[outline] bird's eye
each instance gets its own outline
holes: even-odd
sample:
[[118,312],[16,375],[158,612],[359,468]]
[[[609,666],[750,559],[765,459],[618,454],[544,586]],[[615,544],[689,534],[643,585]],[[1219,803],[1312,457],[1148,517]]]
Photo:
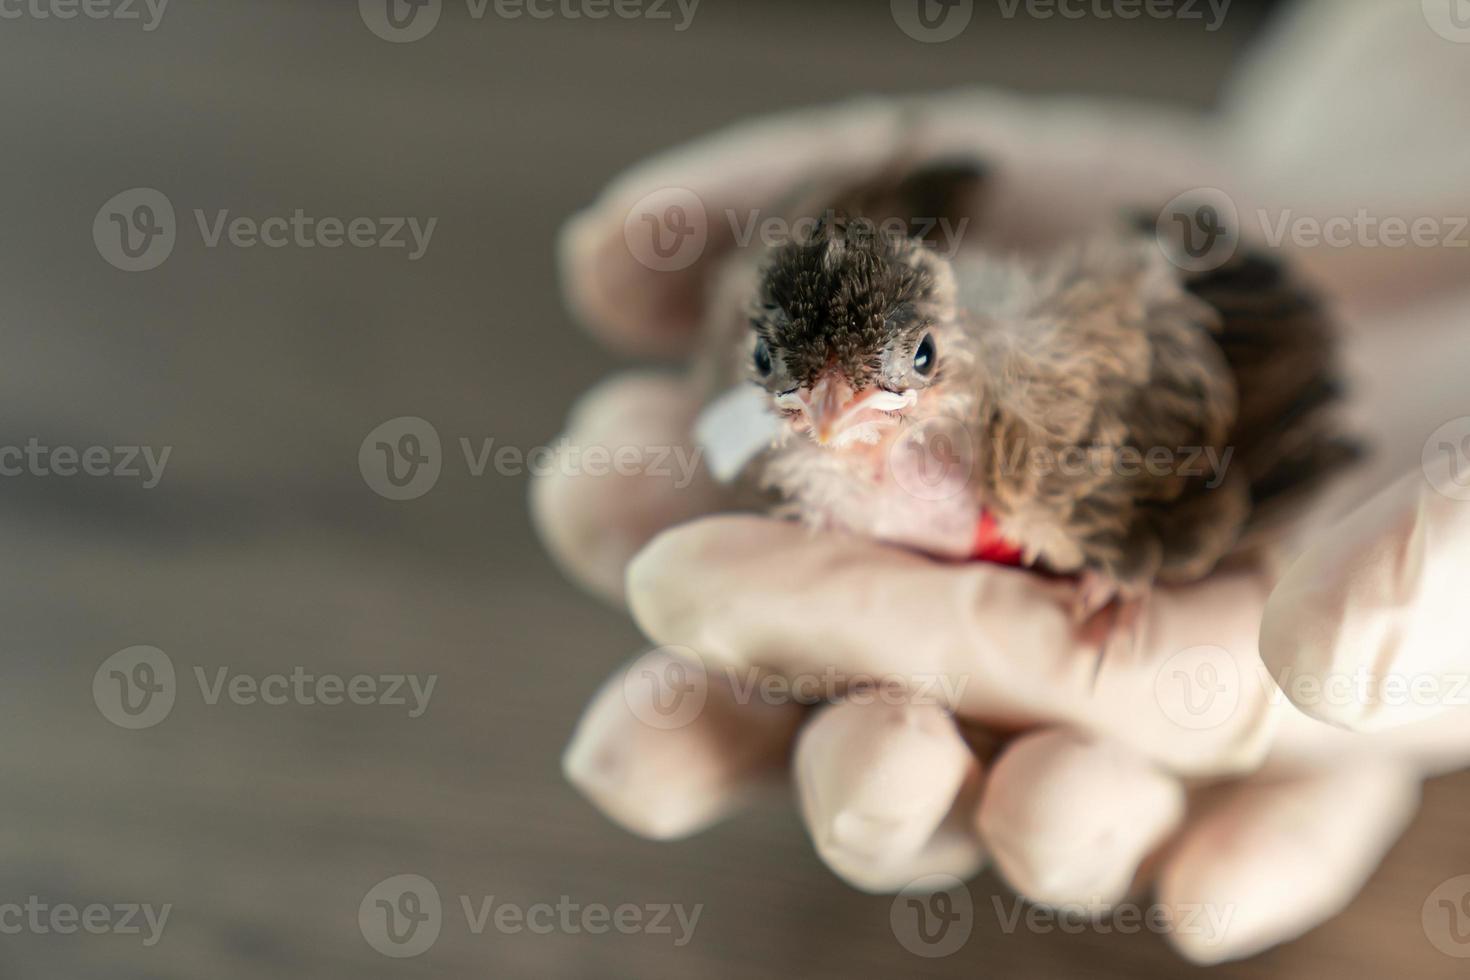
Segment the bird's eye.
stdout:
[[768,377],[773,369],[771,354],[768,346],[765,340],[758,340],[754,351],[753,360],[756,371],[762,377]]
[[925,334],[921,340],[914,355],[913,368],[920,376],[927,377],[932,375],[937,365],[937,354],[934,342],[931,334]]

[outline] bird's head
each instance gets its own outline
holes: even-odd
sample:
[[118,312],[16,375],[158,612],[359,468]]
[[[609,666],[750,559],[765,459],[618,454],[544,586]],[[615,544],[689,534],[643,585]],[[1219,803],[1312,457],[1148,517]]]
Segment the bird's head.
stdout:
[[750,376],[768,392],[775,409],[795,434],[806,436],[833,450],[881,441],[884,429],[933,414],[945,383],[950,358],[959,354],[954,278],[947,262],[920,242],[860,219],[821,222],[810,235],[779,247],[763,268],[758,296],[750,315],[753,329],[747,341]]

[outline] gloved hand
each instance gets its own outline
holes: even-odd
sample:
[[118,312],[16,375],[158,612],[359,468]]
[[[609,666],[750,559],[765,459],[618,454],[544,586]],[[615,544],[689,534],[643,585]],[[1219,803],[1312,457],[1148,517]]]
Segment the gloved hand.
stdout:
[[[1035,901],[1108,905],[1150,882],[1164,907],[1230,909],[1230,916],[1170,934],[1182,953],[1202,963],[1247,955],[1310,928],[1347,904],[1413,813],[1420,778],[1470,760],[1470,711],[1443,710],[1437,718],[1366,737],[1305,717],[1279,691],[1320,719],[1359,724],[1382,713],[1327,703],[1291,680],[1382,652],[1447,612],[1445,597],[1424,582],[1453,558],[1416,529],[1466,524],[1448,508],[1418,508],[1425,476],[1417,473],[1346,523],[1353,536],[1315,528],[1301,561],[1277,588],[1274,568],[1237,569],[1192,587],[1158,590],[1137,630],[1116,637],[1097,675],[1094,641],[1073,623],[1064,585],[988,564],[944,565],[852,537],[822,536],[756,516],[704,516],[728,507],[726,492],[704,473],[686,486],[652,463],[670,448],[688,446],[698,385],[682,378],[648,375],[616,379],[584,398],[568,426],[571,447],[640,448],[642,472],[547,476],[534,487],[534,515],[548,546],[573,576],[628,607],[658,648],[612,678],[592,700],[564,757],[567,776],[612,817],[635,832],[663,839],[692,834],[727,814],[790,762],[803,815],[820,855],[843,879],[871,891],[895,890],[934,872],[966,878],[989,856],[1018,891]],[[575,306],[606,338],[627,349],[686,352],[702,302],[705,264],[734,246],[726,217],[743,222],[799,179],[861,173],[908,138],[895,105],[868,104],[758,123],[628,174],[567,230],[563,263]],[[1167,190],[1225,183],[1180,147],[1221,161],[1214,133],[1191,121],[956,96],[927,102],[944,127],[926,131],[923,152],[982,148],[999,182],[982,234],[1024,246],[1043,243],[1123,207],[1167,197]],[[702,209],[703,244],[684,268],[650,268],[641,210],[667,204],[670,186]],[[1366,645],[1338,625],[1388,595],[1404,618]],[[1394,429],[1388,399],[1364,407],[1375,432],[1415,451],[1431,427],[1410,418]],[[1346,568],[1338,593],[1314,591],[1314,568],[1332,567],[1344,549],[1365,559]],[[1452,321],[1453,304],[1419,317],[1425,335]],[[1396,572],[1373,579],[1374,556],[1397,554]],[[799,704],[829,693],[835,703],[811,712]],[[1395,309],[1395,331],[1413,330],[1412,315]],[[1268,608],[1263,664],[1256,633]],[[1386,452],[1384,465],[1403,465],[1403,452]]]
[[1317,541],[1284,575],[1268,602],[1261,632],[1261,655],[1286,696],[1306,714],[1355,731],[1384,732],[1470,706],[1470,427],[1470,415],[1454,421],[1425,445],[1426,467],[1391,486]]
[[[1110,651],[1094,684],[1095,653],[1075,633],[1061,585],[996,565],[943,565],[851,537],[815,537],[798,527],[750,515],[700,518],[658,535],[634,560],[627,576],[629,607],[660,650],[639,658],[595,695],[565,755],[567,776],[612,817],[635,832],[659,839],[689,835],[728,814],[790,760],[804,819],[822,858],[845,880],[870,891],[897,890],[925,874],[969,877],[989,854],[1010,883],[1033,901],[1104,906],[1131,893],[1146,862],[1165,907],[1231,909],[1228,931],[1220,935],[1183,913],[1195,927],[1171,937],[1185,955],[1204,962],[1246,955],[1308,929],[1346,905],[1413,814],[1419,778],[1470,759],[1470,712],[1368,739],[1310,721],[1286,705],[1256,659],[1255,631],[1270,586],[1264,573],[1223,576],[1192,588],[1162,591],[1148,607],[1142,645]],[[643,475],[591,486],[574,477],[538,487],[538,513],[549,528],[648,528],[650,500],[685,500],[661,478]],[[632,432],[659,448],[682,434],[674,424],[661,441],[646,428],[649,419],[686,416],[676,386],[633,378],[591,395],[581,414],[603,432],[571,431],[578,445],[610,445],[604,428]],[[795,702],[865,679],[904,686],[906,696],[869,688],[812,713]],[[1246,777],[1208,786],[1184,820],[1187,785],[1246,770]],[[996,758],[985,733],[1022,731]]]

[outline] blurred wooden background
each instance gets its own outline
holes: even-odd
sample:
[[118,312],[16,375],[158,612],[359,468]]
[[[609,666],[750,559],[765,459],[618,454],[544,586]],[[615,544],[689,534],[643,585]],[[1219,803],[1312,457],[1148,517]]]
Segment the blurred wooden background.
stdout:
[[[155,31],[118,21],[16,19],[0,23],[0,444],[173,446],[165,479],[153,490],[122,479],[0,479],[5,675],[0,687],[0,901],[172,903],[166,933],[152,949],[131,936],[0,935],[0,975],[44,978],[436,976],[837,976],[1176,977],[1192,975],[1155,937],[1004,934],[989,911],[994,879],[976,881],[977,931],[962,953],[935,962],[909,956],[888,931],[889,899],[854,893],[820,867],[789,807],[775,800],[693,842],[656,846],[618,832],[561,781],[557,759],[580,708],[602,678],[640,643],[629,622],[563,583],[527,529],[524,480],[446,471],[422,500],[394,504],[367,491],[355,465],[363,435],[388,417],[424,416],[452,446],[461,436],[527,448],[552,438],[572,397],[618,364],[577,331],[558,302],[551,259],[555,227],[616,171],[654,151],[743,116],[870,91],[917,91],[968,83],[1118,93],[1204,106],[1260,20],[1260,8],[1238,2],[1219,33],[1184,22],[1005,22],[981,10],[964,38],[941,47],[913,44],[896,30],[885,3],[703,1],[689,31],[650,21],[469,21],[456,3],[429,39],[389,45],[367,32],[353,3],[174,1]],[[1418,821],[1347,915],[1290,946],[1215,976],[1463,977],[1465,966],[1434,951],[1419,926],[1421,902],[1441,880],[1470,870],[1470,779],[1433,783]],[[207,249],[189,232],[161,269],[128,276],[102,262],[89,239],[94,213],[115,192],[138,185],[164,189],[178,209],[274,214],[439,216],[431,250],[420,262],[383,250]],[[373,883],[400,872],[427,875],[445,897],[494,895],[503,902],[704,903],[694,942],[674,950],[666,936],[472,935],[452,915],[434,949],[413,961],[382,958],[358,934],[357,905]],[[194,666],[238,672],[437,673],[440,684],[423,718],[392,708],[205,704],[191,685]],[[128,732],[105,721],[91,701],[92,674],[110,653],[138,643],[163,648],[185,677],[177,707],[157,728]]]

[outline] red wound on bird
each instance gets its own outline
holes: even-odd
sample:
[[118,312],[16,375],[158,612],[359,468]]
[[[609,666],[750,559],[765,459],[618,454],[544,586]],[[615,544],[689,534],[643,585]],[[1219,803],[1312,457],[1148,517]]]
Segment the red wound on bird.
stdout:
[[1021,548],[1002,535],[994,518],[988,511],[982,511],[977,526],[971,556],[971,560],[984,561],[1018,567],[1023,564]]

